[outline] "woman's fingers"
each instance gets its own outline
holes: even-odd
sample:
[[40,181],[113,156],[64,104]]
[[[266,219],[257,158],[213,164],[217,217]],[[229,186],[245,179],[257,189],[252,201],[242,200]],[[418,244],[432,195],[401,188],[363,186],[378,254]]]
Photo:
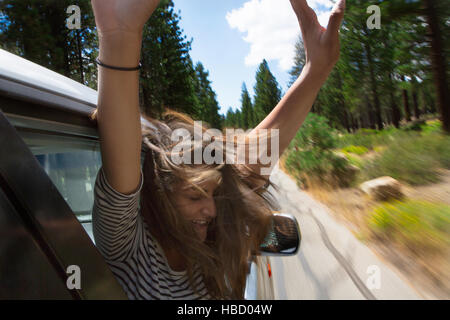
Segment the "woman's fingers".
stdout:
[[303,9],[309,8],[309,7],[306,0],[290,0],[291,4],[296,12],[296,14],[298,9],[299,11]]
[[346,2],[345,0],[339,0],[334,6],[331,13],[328,24],[327,29],[327,33],[334,34],[338,33],[339,30],[343,19],[345,10]]
[[306,0],[290,0],[293,9],[296,14],[297,17],[302,30],[302,31],[306,31],[303,29],[310,27],[319,25],[318,19],[316,14],[314,10],[308,5]]

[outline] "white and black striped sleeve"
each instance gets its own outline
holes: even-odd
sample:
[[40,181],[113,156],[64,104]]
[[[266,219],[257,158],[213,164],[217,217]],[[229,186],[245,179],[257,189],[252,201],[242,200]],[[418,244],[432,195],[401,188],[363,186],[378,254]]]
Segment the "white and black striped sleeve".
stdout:
[[92,213],[93,233],[97,247],[106,260],[115,261],[123,261],[131,256],[137,247],[138,236],[140,232],[141,222],[138,218],[140,193],[143,185],[143,176],[142,171],[139,185],[136,191],[131,194],[123,194],[114,189],[107,181],[102,166],[97,175],[94,190],[94,203]]

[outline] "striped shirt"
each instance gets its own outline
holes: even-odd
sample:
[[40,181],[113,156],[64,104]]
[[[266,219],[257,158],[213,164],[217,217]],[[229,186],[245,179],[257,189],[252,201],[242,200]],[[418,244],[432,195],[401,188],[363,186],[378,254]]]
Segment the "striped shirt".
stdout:
[[137,191],[128,195],[123,194],[112,188],[107,181],[102,167],[97,174],[94,190],[94,202],[92,214],[93,232],[96,244],[116,278],[125,291],[129,299],[136,300],[171,299],[210,299],[199,268],[194,271],[194,282],[199,285],[199,294],[195,293],[190,287],[186,270],[181,272],[172,270],[160,245],[150,232],[140,213],[139,204],[140,193],[143,183],[143,176],[142,172],[139,186]]

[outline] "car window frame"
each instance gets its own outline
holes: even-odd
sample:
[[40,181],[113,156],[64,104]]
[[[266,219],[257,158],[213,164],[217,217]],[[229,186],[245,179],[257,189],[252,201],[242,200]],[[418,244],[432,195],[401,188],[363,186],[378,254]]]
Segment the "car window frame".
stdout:
[[[82,273],[82,288],[69,290],[73,299],[127,299],[125,292],[112,273],[102,255],[94,245],[86,232],[67,203],[62,197],[44,170],[19,135],[17,130],[39,131],[35,127],[24,124],[23,120],[27,119],[28,123],[41,123],[49,119],[41,119],[28,115],[22,112],[34,107],[36,113],[42,106],[26,101],[16,100],[9,97],[0,96],[1,110],[8,110],[6,114],[0,113],[1,124],[0,133],[3,137],[8,137],[8,141],[3,143],[0,147],[5,151],[0,160],[0,172],[3,181],[2,190],[8,188],[10,196],[16,198],[15,203],[20,205],[25,218],[34,231],[30,233],[30,228],[26,228],[44,251],[47,252],[47,259],[52,262],[53,270],[46,271],[58,273],[60,278],[65,276],[69,266],[74,265],[79,266]],[[93,138],[91,134],[79,134],[80,126],[69,123],[60,123],[67,126],[69,132],[60,133],[62,134],[76,137]],[[26,162],[27,166],[20,169],[28,172],[26,178],[13,167],[15,161]],[[46,132],[56,134],[55,127],[50,126]],[[29,288],[29,290],[43,290],[43,288]],[[5,101],[13,101],[13,104],[6,104]],[[22,108],[12,108],[12,106],[22,106]],[[23,292],[25,298],[28,292]],[[6,263],[7,259],[0,259]]]

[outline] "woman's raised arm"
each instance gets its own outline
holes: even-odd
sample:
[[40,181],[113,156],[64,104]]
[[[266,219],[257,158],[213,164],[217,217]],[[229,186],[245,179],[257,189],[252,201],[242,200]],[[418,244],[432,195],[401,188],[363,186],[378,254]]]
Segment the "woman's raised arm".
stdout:
[[[293,9],[297,16],[301,31],[306,54],[306,63],[300,76],[273,110],[250,134],[257,133],[259,129],[279,129],[279,154],[281,154],[288,146],[303,123],[313,104],[321,87],[326,80],[339,58],[340,54],[339,29],[344,16],[345,6],[345,0],[338,0],[332,11],[328,25],[326,29],[321,26],[313,9],[309,7],[306,0],[290,0]],[[260,164],[251,166],[253,170],[260,170],[262,166]]]
[[[137,189],[140,178],[140,158],[142,138],[139,105],[139,71],[120,71],[98,66],[98,100],[97,119],[100,137],[103,169],[109,183],[116,190],[125,194],[131,193]],[[139,65],[143,28],[146,22],[158,5],[160,0],[91,0],[96,22],[99,39],[99,59],[101,63],[112,66],[131,68]]]

